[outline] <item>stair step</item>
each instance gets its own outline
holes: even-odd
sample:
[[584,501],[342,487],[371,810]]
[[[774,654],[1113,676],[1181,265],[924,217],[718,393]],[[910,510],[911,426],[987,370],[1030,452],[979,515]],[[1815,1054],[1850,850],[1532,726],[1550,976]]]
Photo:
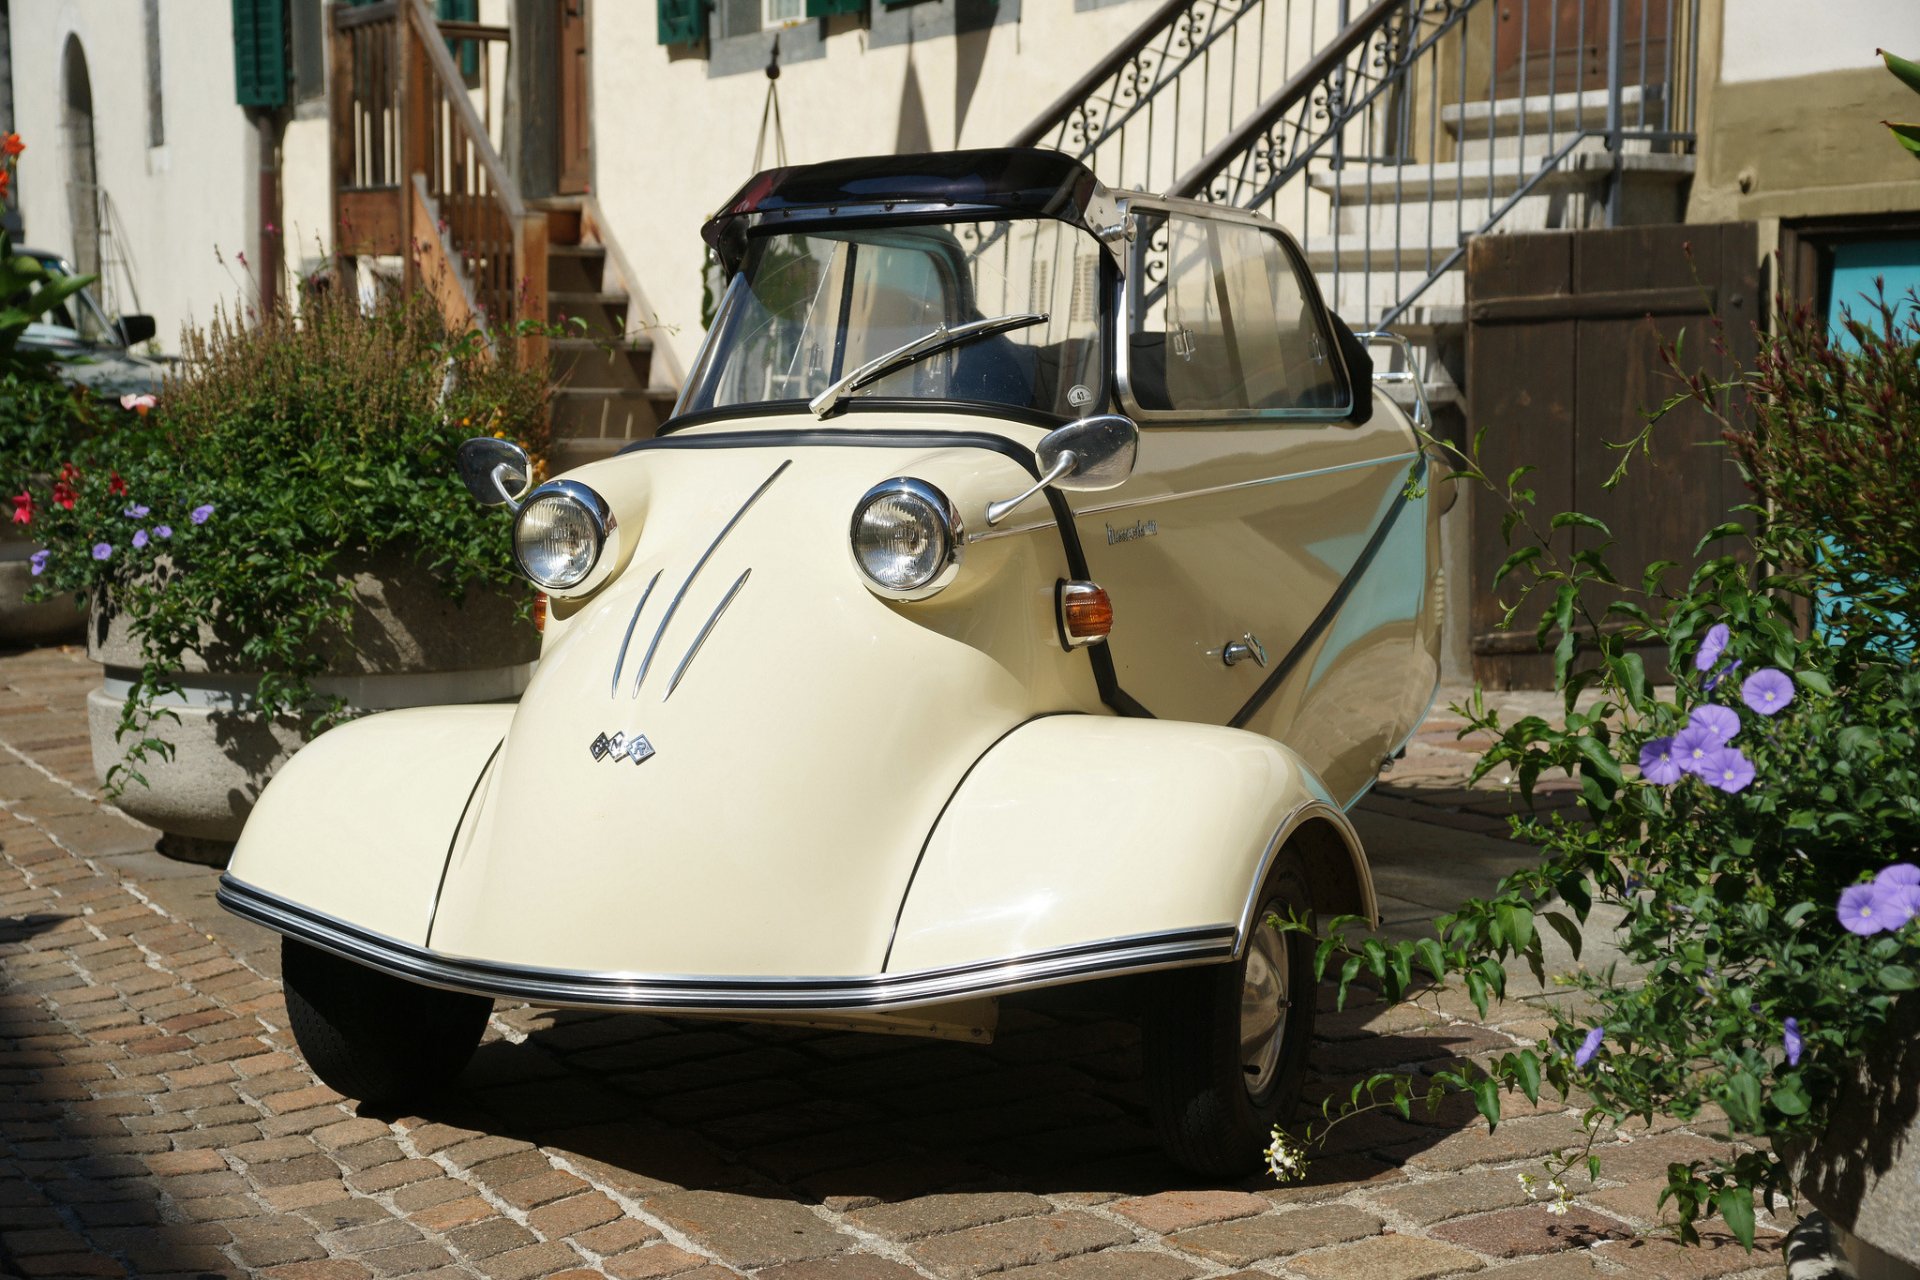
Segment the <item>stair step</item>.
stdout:
[[551,393],[552,430],[555,447],[590,441],[612,442],[616,445],[639,439],[651,438],[670,413],[679,393],[675,388],[648,388],[637,390],[562,387]]
[[588,334],[608,337],[624,335],[629,299],[625,292],[598,290],[549,289],[548,298],[549,321],[557,323],[576,318],[584,322]]
[[604,291],[607,255],[604,247],[596,244],[550,245],[548,255],[548,292],[593,294]]
[[[1310,181],[1315,190],[1337,195],[1343,204],[1389,204],[1399,201],[1502,199],[1512,195],[1539,172],[1543,157],[1512,156],[1478,160],[1406,165],[1351,165],[1336,171],[1311,173]],[[1613,156],[1605,151],[1580,150],[1570,154],[1531,190],[1544,195],[1592,186],[1609,178],[1613,171]],[[1693,176],[1696,156],[1671,153],[1624,153],[1618,158],[1629,181],[1679,183]]]
[[[1550,126],[1557,134],[1566,135],[1583,128],[1600,129],[1606,126],[1609,96],[1605,88],[1581,91],[1570,90],[1452,104],[1440,108],[1440,121],[1453,137],[1485,138],[1489,136],[1540,135],[1543,140]],[[1622,87],[1621,118],[1626,128],[1657,128],[1664,97],[1664,85]]]
[[555,377],[570,389],[644,390],[649,386],[653,345],[650,337],[641,333],[624,339],[573,337],[550,340],[549,347]]

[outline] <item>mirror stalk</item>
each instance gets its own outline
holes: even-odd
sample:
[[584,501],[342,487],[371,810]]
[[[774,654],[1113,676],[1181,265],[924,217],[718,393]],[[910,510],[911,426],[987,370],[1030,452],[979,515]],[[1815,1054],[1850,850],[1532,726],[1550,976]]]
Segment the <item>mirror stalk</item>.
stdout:
[[1049,470],[1036,481],[1029,489],[1015,497],[991,503],[986,508],[986,524],[994,526],[1033,496],[1071,472],[1077,460],[1072,451],[1062,451]]

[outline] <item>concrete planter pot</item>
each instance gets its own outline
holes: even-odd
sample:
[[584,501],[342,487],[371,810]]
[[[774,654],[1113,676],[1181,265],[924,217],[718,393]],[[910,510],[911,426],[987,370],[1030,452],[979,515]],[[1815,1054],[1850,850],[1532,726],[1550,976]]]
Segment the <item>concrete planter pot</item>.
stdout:
[[[530,620],[515,619],[517,596],[475,589],[456,605],[424,571],[394,557],[362,564],[349,574],[357,601],[350,634],[323,640],[329,670],[314,682],[319,695],[341,697],[354,710],[371,711],[416,706],[512,699],[524,690],[540,640]],[[129,815],[168,834],[174,847],[197,859],[224,862],[226,844],[236,840],[265,782],[304,742],[301,719],[290,715],[269,719],[254,709],[259,677],[236,660],[237,638],[206,630],[200,648],[187,654],[178,677],[182,690],[157,704],[179,720],[161,717],[148,733],[173,745],[172,760],[151,759],[138,766],[149,784],[129,783],[115,803]],[[141,666],[141,653],[126,617],[95,605],[88,624],[88,653],[105,667],[103,685],[88,697],[88,715],[95,769],[102,778],[123,759],[127,745],[115,739],[127,693]]]
[[29,558],[40,546],[18,526],[8,523],[0,526],[0,647],[25,647],[79,640],[85,632],[87,613],[68,597],[30,605],[23,597],[33,581]]
[[1885,1042],[1867,1057],[1818,1147],[1790,1155],[1800,1190],[1835,1227],[1835,1238],[1862,1280],[1920,1280],[1920,1002],[1909,995],[1896,1005]]

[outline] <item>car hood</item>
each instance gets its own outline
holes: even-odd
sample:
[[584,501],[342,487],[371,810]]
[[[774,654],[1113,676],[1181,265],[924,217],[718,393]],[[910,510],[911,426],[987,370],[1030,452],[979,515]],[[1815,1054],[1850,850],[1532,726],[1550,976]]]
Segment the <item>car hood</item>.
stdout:
[[925,438],[812,440],[816,432],[738,447],[680,439],[573,472],[613,504],[626,561],[606,587],[577,607],[558,601],[542,658],[454,839],[428,942],[435,951],[517,965],[603,973],[835,976],[883,972],[895,922],[925,840],[962,776],[996,739],[1038,713],[1099,707],[1088,663],[1062,652],[1052,621],[1052,585],[1066,571],[1057,533],[998,539],[970,548],[955,587],[921,604],[884,603],[864,588],[847,547],[850,511],[867,487],[898,474],[918,475],[944,487],[977,528],[984,498],[1015,492],[1028,476],[1012,458],[980,446],[930,447]]

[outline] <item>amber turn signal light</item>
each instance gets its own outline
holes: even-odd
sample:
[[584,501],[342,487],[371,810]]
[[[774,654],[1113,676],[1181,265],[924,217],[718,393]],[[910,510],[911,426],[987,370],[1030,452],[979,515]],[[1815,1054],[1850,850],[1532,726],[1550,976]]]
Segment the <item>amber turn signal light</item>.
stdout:
[[536,631],[543,633],[548,614],[549,604],[549,598],[546,592],[536,592],[533,607],[533,619]]
[[1070,648],[1105,642],[1113,627],[1113,609],[1107,592],[1096,584],[1084,581],[1062,581],[1059,586],[1057,596],[1059,623],[1065,645]]

